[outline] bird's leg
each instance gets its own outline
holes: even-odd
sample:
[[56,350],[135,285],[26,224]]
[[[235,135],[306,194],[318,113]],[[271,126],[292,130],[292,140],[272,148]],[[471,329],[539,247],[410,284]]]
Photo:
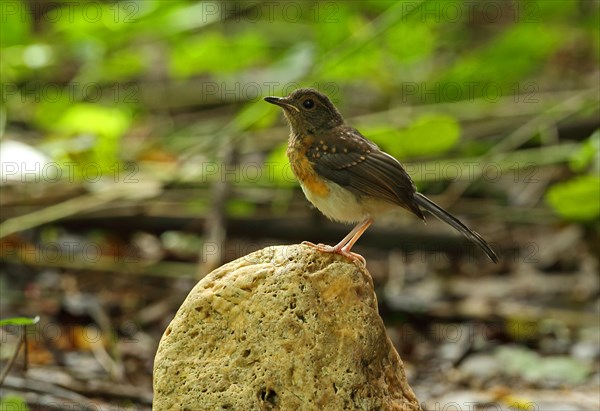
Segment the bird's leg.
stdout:
[[338,245],[334,246],[335,250],[336,249],[341,246],[341,252],[348,253],[353,246],[373,222],[372,218],[368,217],[356,226]]
[[365,258],[356,253],[351,252],[350,250],[353,246],[372,223],[373,221],[372,217],[368,217],[356,225],[349,234],[342,239],[337,245],[331,246],[320,244],[317,245],[306,241],[302,243],[309,246],[314,247],[321,251],[326,252],[339,254],[351,259],[351,260],[360,262],[364,265],[366,265]]

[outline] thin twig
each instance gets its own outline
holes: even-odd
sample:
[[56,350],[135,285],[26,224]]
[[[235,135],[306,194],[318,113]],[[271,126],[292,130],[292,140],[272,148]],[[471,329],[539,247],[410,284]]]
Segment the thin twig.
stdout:
[[[210,245],[212,252],[206,252],[208,247],[200,247],[197,278],[203,278],[205,275],[219,266],[224,262],[224,254],[223,246],[225,243],[227,234],[226,227],[226,206],[231,190],[231,183],[227,180],[226,175],[221,174],[221,178],[213,184],[213,192],[211,210],[206,222],[205,230],[206,234],[204,243]],[[236,149],[230,138],[223,140],[220,157],[224,168],[235,167],[236,161]]]
[[23,345],[26,340],[25,337],[26,333],[21,326],[19,327],[21,334],[18,341],[17,346],[14,352],[0,375],[0,386],[2,386],[7,376],[15,362],[22,345]]
[[24,362],[23,366],[25,373],[28,369],[29,362],[28,359],[29,352],[28,354],[28,349],[27,332],[26,327],[25,325],[22,329],[23,334],[24,354]]
[[24,215],[8,219],[0,224],[0,238],[22,231],[29,229],[89,210],[95,209],[125,195],[122,190],[107,191],[109,192],[88,194],[67,200],[61,203]]

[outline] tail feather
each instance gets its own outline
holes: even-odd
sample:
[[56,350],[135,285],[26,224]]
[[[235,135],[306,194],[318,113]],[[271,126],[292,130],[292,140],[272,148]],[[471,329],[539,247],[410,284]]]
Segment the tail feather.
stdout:
[[479,246],[495,264],[498,262],[498,257],[486,241],[477,233],[465,226],[462,222],[429,199],[425,196],[417,192],[414,196],[415,200],[419,205],[439,219],[453,227],[471,241]]

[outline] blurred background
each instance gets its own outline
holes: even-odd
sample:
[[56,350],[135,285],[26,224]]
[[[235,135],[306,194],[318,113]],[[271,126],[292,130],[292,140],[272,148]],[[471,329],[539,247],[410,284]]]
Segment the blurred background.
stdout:
[[310,241],[336,244],[352,227],[329,222],[306,201],[290,170],[285,153],[288,128],[279,109],[261,100],[266,95],[284,96],[299,87],[314,87],[329,95],[349,122],[405,164],[420,190],[482,234],[496,249],[502,261],[495,266],[451,229],[431,217],[426,225],[402,211],[384,216],[369,229],[354,249],[366,257],[387,329],[407,368],[409,381],[425,409],[597,410],[600,406],[600,350],[598,253],[600,200],[599,2],[591,0],[515,1],[221,1],[1,1],[0,67],[2,96],[0,112],[1,206],[0,241],[1,409],[151,409],[152,362],[160,336],[193,285],[213,268],[266,246]]

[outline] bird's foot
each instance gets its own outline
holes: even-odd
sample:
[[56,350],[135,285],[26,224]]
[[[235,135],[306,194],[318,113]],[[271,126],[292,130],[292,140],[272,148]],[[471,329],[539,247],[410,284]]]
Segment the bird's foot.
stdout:
[[306,245],[317,249],[321,251],[328,252],[332,252],[331,250],[327,250],[334,248],[332,247],[321,243],[317,244],[308,241],[304,241],[300,244],[305,245]]
[[315,248],[322,252],[329,253],[333,253],[341,255],[351,260],[356,263],[360,263],[362,266],[366,266],[366,261],[362,255],[358,254],[350,251],[344,247],[340,247],[327,245],[321,243],[317,244],[311,243],[313,242],[303,241],[302,244]]

